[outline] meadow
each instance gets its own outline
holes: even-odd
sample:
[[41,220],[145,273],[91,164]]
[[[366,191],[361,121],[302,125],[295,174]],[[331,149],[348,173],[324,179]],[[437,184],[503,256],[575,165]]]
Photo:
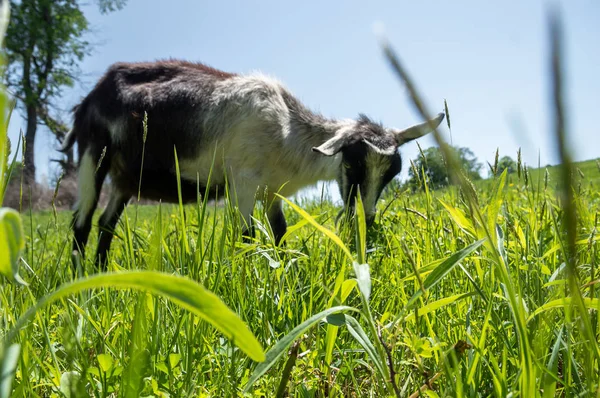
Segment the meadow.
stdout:
[[[139,291],[98,288],[69,296],[46,307],[19,334],[21,349],[12,396],[127,396],[198,396],[385,396],[397,394],[401,396],[508,396],[531,386],[540,396],[587,396],[598,391],[598,342],[586,335],[586,322],[598,336],[598,222],[600,169],[593,160],[575,166],[586,170],[574,195],[578,213],[576,249],[577,279],[586,309],[583,315],[573,303],[568,286],[563,225],[564,214],[551,183],[555,170],[533,185],[533,172],[499,176],[475,188],[480,211],[496,224],[496,237],[487,238],[459,188],[413,194],[387,190],[374,228],[335,226],[336,208],[327,200],[316,198],[286,208],[290,229],[285,247],[275,247],[263,211],[256,209],[257,231],[255,243],[240,243],[239,228],[227,207],[211,202],[185,207],[171,205],[129,206],[117,231],[108,271],[149,270],[186,276],[214,293],[243,320],[267,352],[286,337],[290,340],[273,366],[256,379],[256,363],[203,319],[162,297]],[[3,284],[0,291],[2,330],[7,329],[40,298],[71,280],[69,213],[48,211],[23,216],[27,239],[22,276],[30,285]],[[339,309],[320,316],[294,336],[293,329],[330,307]],[[92,263],[85,263],[85,272],[95,273]]]
[[[355,218],[334,222],[339,209],[323,196],[287,203],[285,210],[289,226],[284,245],[276,247],[262,207],[255,210],[256,238],[244,244],[233,206],[198,199],[197,205],[129,205],[117,229],[106,273],[98,274],[89,258],[78,265],[76,278],[71,265],[70,211],[22,212],[24,250],[20,253],[19,215],[0,209],[0,250],[0,271],[0,397],[239,397],[357,397],[600,396],[600,367],[598,273],[600,166],[596,160],[572,165],[566,142],[562,101],[558,23],[551,18],[552,69],[555,131],[562,166],[531,171],[520,163],[516,174],[497,173],[490,179],[474,184],[463,176],[437,131],[435,136],[457,185],[433,192],[423,180],[421,192],[412,194],[397,187],[385,191],[374,226],[367,230],[360,201]],[[391,49],[384,43],[383,50],[424,119],[427,115],[414,86]],[[4,192],[5,167],[4,138],[0,136],[0,192]],[[5,112],[0,112],[0,133],[6,130]],[[6,95],[0,95],[0,109],[7,109]],[[94,249],[96,236],[95,228],[88,247]]]

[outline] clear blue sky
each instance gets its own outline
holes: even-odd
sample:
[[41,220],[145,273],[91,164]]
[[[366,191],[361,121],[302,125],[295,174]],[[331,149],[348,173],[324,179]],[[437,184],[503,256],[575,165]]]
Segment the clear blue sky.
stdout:
[[[401,127],[420,121],[382,55],[373,27],[377,22],[385,26],[385,33],[418,84],[433,111],[440,111],[446,98],[451,114],[453,144],[471,148],[481,162],[492,161],[496,150],[516,158],[517,148],[522,147],[525,162],[533,166],[556,163],[557,158],[551,135],[548,65],[547,1],[536,0],[486,1],[475,0],[451,1],[302,1],[260,0],[254,1],[130,0],[124,10],[101,16],[94,4],[84,8],[95,30],[89,39],[98,44],[94,53],[82,63],[82,83],[67,92],[60,106],[68,110],[85,94],[111,63],[119,61],[141,61],[172,57],[198,61],[232,72],[249,72],[257,70],[276,77],[311,108],[331,117],[350,118],[362,112],[389,126]],[[595,112],[600,112],[600,3],[594,0],[559,1],[566,33],[568,128],[576,159],[582,160],[600,157],[600,136]],[[41,130],[36,145],[39,178],[48,173],[49,159],[57,156],[55,143]],[[408,160],[418,155],[417,144],[410,143],[400,149],[405,161],[402,176],[406,176]],[[24,122],[16,117],[9,130],[13,141]],[[419,140],[424,148],[435,144],[431,137]]]

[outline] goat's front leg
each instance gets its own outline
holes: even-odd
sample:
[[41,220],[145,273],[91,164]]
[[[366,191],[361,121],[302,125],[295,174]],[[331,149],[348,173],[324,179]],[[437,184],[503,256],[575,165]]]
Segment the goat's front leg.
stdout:
[[267,216],[273,232],[276,246],[279,246],[280,243],[287,230],[287,225],[284,214],[282,208],[282,199],[274,199],[270,204],[267,214]]
[[80,157],[78,169],[78,198],[75,211],[73,217],[73,228],[74,234],[73,238],[72,251],[73,274],[77,277],[77,264],[79,263],[84,266],[83,261],[85,258],[85,248],[91,228],[93,215],[98,203],[99,198],[103,183],[110,167],[109,157],[98,164],[101,157],[99,150],[95,148],[88,148],[82,153],[80,150]]
[[108,204],[105,210],[101,216],[98,224],[99,230],[98,244],[96,254],[96,266],[103,271],[106,271],[107,265],[107,257],[113,237],[115,228],[121,215],[128,203],[130,196],[119,192],[113,192],[111,196]]
[[255,202],[254,195],[249,194],[238,196],[237,201],[238,215],[240,219],[240,225],[242,229],[243,242],[250,243],[254,235],[254,228],[252,220],[252,215],[254,207]]

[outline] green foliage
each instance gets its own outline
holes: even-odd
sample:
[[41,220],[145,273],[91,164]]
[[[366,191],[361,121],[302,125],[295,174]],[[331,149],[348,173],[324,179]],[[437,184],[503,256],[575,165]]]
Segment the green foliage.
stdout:
[[0,398],[10,398],[12,394],[12,384],[14,375],[16,371],[20,353],[20,344],[11,344],[13,345],[6,346],[0,345]]
[[[590,186],[600,190],[600,159],[594,159],[575,163],[574,162],[572,172],[573,176],[574,187],[579,190],[580,188]],[[531,186],[540,186],[548,188],[555,189],[560,186],[560,177],[561,169],[559,165],[555,166],[548,165],[547,167],[528,169]]]
[[[1,207],[6,189],[11,168],[9,162],[10,142],[7,135],[10,116],[10,111],[7,94],[4,86],[0,83],[0,282],[3,282],[3,278],[25,285],[18,272],[20,254],[25,245],[24,235],[20,215],[14,210]],[[20,350],[19,344],[6,344],[0,343],[0,398],[7,398],[11,395],[13,376],[16,371]],[[8,2],[1,2],[0,7],[0,45],[2,45],[9,18]],[[4,70],[4,60],[0,58],[0,70]]]
[[[486,246],[491,256],[490,261],[503,287],[502,296],[506,301],[514,323],[515,334],[520,348],[518,355],[519,372],[516,383],[519,393],[524,396],[534,396],[539,390],[536,373],[536,360],[532,346],[531,328],[526,324],[528,307],[524,300],[519,285],[512,282],[504,230],[498,223],[499,211],[504,201],[504,192],[507,170],[503,172],[493,190],[487,208],[481,208],[481,199],[456,155],[445,142],[436,129],[433,135],[440,148],[453,179],[460,188],[461,197],[466,203],[476,235],[488,237]],[[550,59],[554,109],[552,115],[554,120],[556,141],[561,157],[561,176],[559,189],[562,199],[556,207],[562,212],[560,229],[557,226],[555,233],[562,234],[561,243],[566,255],[566,263],[564,267],[567,271],[566,285],[572,298],[568,308],[579,315],[580,335],[589,343],[587,356],[590,364],[600,363],[600,348],[594,334],[593,322],[589,316],[585,298],[580,288],[580,271],[575,257],[577,241],[578,202],[574,190],[573,168],[570,151],[566,143],[565,113],[563,108],[562,75],[562,35],[559,12],[552,8],[549,17],[551,52]],[[429,118],[430,112],[425,105],[419,92],[396,53],[387,42],[382,41],[383,50],[398,78],[405,86],[415,107],[423,118]],[[508,395],[506,382],[495,383],[496,395]],[[598,378],[598,374],[593,374],[586,387],[588,392],[598,391],[598,385],[591,381]],[[453,355],[452,364],[445,361],[446,369],[456,370],[456,355]],[[526,169],[523,174],[526,188],[529,186],[529,174]],[[456,378],[457,391],[462,391],[462,378]],[[518,177],[521,178],[521,154],[519,150]],[[574,379],[578,386],[582,384],[581,378],[575,372]],[[425,193],[429,199],[428,185],[425,178],[424,185]],[[597,373],[597,367],[592,366],[589,370]],[[454,347],[467,347],[466,344],[458,344]],[[479,293],[483,291],[474,283]],[[500,367],[492,361],[496,370]],[[469,273],[461,267],[471,280]],[[432,388],[425,384],[424,389]],[[495,165],[492,173],[496,175]],[[494,381],[503,380],[496,377]],[[558,218],[554,217],[555,225]],[[413,395],[421,393],[422,389]],[[540,191],[538,184],[538,196]]]
[[[74,0],[10,0],[11,12],[11,22],[8,26],[4,52],[7,64],[3,80],[10,90],[27,121],[27,127],[25,133],[26,143],[24,161],[24,175],[27,182],[31,182],[35,178],[34,146],[38,124],[43,123],[60,139],[68,129],[57,114],[56,102],[61,99],[64,88],[73,86],[80,73],[79,64],[92,49],[92,45],[86,38],[90,30],[88,21],[82,10],[83,1]],[[126,0],[96,0],[102,12],[108,12],[120,9],[125,5]]]
[[[73,85],[78,74],[78,64],[92,49],[91,43],[85,39],[89,29],[89,23],[81,8],[84,3],[76,0],[11,0],[11,22],[8,27],[5,43],[5,51],[7,63],[6,83],[19,101],[26,106],[32,104],[39,108],[47,107],[55,99],[60,97],[63,87],[69,87]],[[127,0],[96,0],[101,12],[110,12],[124,8]]]
[[[8,97],[4,86],[0,85],[0,275],[24,285],[25,283],[19,276],[18,269],[19,257],[25,245],[24,233],[22,227],[20,215],[14,210],[1,207],[12,167],[13,166],[9,166],[9,154],[8,125],[10,117],[10,113]],[[8,19],[8,4],[4,1],[0,6],[0,45],[2,40]]]
[[338,313],[344,311],[359,311],[352,307],[342,306],[330,308],[312,316],[301,324],[297,326],[286,335],[282,337],[272,349],[267,352],[265,361],[256,367],[245,388],[247,392],[260,377],[264,375],[277,361],[285,352],[288,347],[300,336],[314,325],[326,318],[329,315]]
[[17,211],[7,208],[0,208],[0,274],[8,279],[22,284],[26,284],[20,277],[18,271],[19,258],[21,253],[25,246],[25,239],[20,216]]
[[11,5],[11,22],[8,27],[5,48],[8,66],[6,77],[6,83],[23,106],[45,107],[62,94],[62,88],[73,86],[77,72],[77,65],[91,50],[90,43],[83,38],[88,31],[88,22],[76,1],[68,0],[12,0]]
[[[8,138],[8,127],[10,116],[9,102],[6,88],[0,82],[0,206],[2,205],[5,191],[8,184],[9,158],[11,148],[10,147],[10,142]],[[4,35],[9,19],[9,12],[8,3],[2,2],[0,5],[0,47],[3,43]],[[4,60],[0,58],[0,71],[4,71]]]
[[[452,180],[449,168],[444,159],[442,152],[439,147],[431,147],[422,151],[420,156],[414,162],[414,167],[410,167],[408,171],[409,177],[407,184],[412,190],[424,190],[423,180],[424,178],[428,185],[432,189],[437,189],[448,186]],[[463,147],[460,148],[448,146],[448,149],[454,153],[463,169],[468,179],[473,180],[477,180],[481,179],[480,173],[482,166],[470,149]]]
[[120,10],[124,7],[127,2],[127,0],[96,0],[100,9],[101,13],[107,13],[115,11]]
[[6,186],[8,187],[9,184],[14,184],[21,181],[21,176],[23,172],[23,163],[19,161],[12,161],[7,169],[5,176]]
[[515,160],[514,160],[509,156],[504,156],[498,161],[497,170],[497,174],[501,174],[506,169],[508,174],[512,174],[517,172],[517,164]]
[[53,302],[72,294],[87,289],[106,287],[142,289],[167,298],[182,307],[209,321],[228,338],[234,340],[239,347],[248,355],[256,361],[264,361],[264,355],[260,345],[237,316],[222,303],[216,296],[197,284],[185,278],[151,271],[105,274],[99,274],[63,285],[51,293],[43,297],[20,318],[9,332],[7,339],[11,340],[18,331],[39,311]]
[[[233,343],[173,303],[126,290],[95,289],[93,295],[51,303],[18,335],[25,344],[14,387],[33,395],[48,395],[60,389],[61,376],[70,381],[76,371],[87,394],[103,395],[105,391],[134,395],[133,390],[152,394],[233,396],[244,387],[251,393],[270,395],[280,387],[290,348],[299,345],[287,379],[287,391],[299,393],[300,389],[320,393],[386,396],[394,393],[383,375],[389,372],[388,349],[401,395],[410,395],[440,373],[433,386],[439,396],[470,395],[504,395],[520,391],[522,346],[516,336],[516,320],[520,310],[526,326],[525,336],[533,362],[526,372],[536,387],[553,386],[558,394],[582,394],[597,388],[598,362],[589,356],[595,343],[581,334],[580,312],[575,312],[564,288],[566,279],[560,219],[554,190],[533,189],[521,179],[502,189],[501,177],[476,186],[482,213],[496,221],[504,236],[494,245],[470,246],[486,233],[454,187],[432,193],[419,193],[379,205],[388,209],[374,231],[367,232],[363,266],[353,270],[352,261],[359,259],[353,241],[333,223],[334,208],[327,202],[306,201],[298,205],[305,215],[288,206],[287,216],[292,230],[285,248],[274,248],[267,229],[261,229],[255,243],[249,245],[229,243],[238,234],[226,211],[209,203],[208,208],[185,206],[183,224],[179,206],[130,207],[117,232],[109,268],[123,270],[151,268],[161,272],[186,274],[214,292],[241,317],[267,351],[267,361],[258,366],[237,350]],[[25,255],[38,277],[31,279],[31,295],[10,285],[0,292],[5,329],[15,326],[15,320],[49,291],[71,279],[70,260],[66,253],[70,212],[61,212],[56,223],[51,213],[40,213],[25,221],[29,237]],[[576,198],[581,208],[576,256],[586,307],[593,318],[598,309],[597,269],[586,264],[597,264],[599,235],[591,233],[597,223],[600,196],[585,180]],[[473,347],[451,361],[452,347],[462,341]],[[338,330],[333,336],[330,363],[324,361],[329,328]],[[512,310],[507,290],[513,289],[523,305]],[[186,228],[187,247],[181,243],[180,228]],[[40,374],[36,381],[28,381],[23,374]],[[255,212],[258,223],[267,222],[262,212]],[[148,366],[135,366],[142,358],[148,358]],[[341,245],[328,234],[335,233],[341,240]],[[93,272],[92,264],[85,264],[86,271]]]

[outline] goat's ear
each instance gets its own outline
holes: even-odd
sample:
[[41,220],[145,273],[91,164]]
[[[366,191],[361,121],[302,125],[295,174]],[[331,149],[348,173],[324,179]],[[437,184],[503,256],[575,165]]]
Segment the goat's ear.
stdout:
[[386,134],[381,136],[373,136],[364,138],[363,141],[376,152],[383,155],[393,155],[396,151],[398,146],[393,135],[389,134]]
[[445,117],[444,113],[439,113],[436,117],[426,122],[412,126],[403,130],[391,130],[396,140],[397,146],[403,145],[405,143],[413,140],[430,133],[433,129],[438,127]]
[[339,129],[334,136],[319,146],[317,147],[312,147],[312,150],[326,156],[332,156],[338,153],[342,148],[348,144],[352,134],[352,131],[349,129]]

